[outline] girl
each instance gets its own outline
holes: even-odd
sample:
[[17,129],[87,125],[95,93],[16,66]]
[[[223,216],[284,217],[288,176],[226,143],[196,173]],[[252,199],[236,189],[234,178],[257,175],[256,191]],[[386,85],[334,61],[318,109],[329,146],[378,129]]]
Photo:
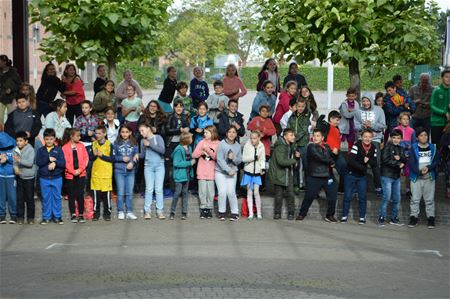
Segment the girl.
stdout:
[[223,86],[224,90],[223,91],[226,96],[231,100],[235,100],[238,101],[239,99],[247,94],[247,91],[242,81],[239,77],[237,69],[235,65],[233,64],[229,64],[226,69],[226,75],[223,80]]
[[203,72],[202,68],[198,67],[195,67],[193,71],[194,77],[191,81],[190,84],[190,97],[192,98],[194,107],[196,109],[198,109],[198,106],[201,102],[206,101],[209,96],[209,90],[207,82],[204,81],[203,76]]
[[199,142],[203,139],[204,133],[204,129],[208,126],[209,126],[213,125],[213,121],[207,114],[208,110],[208,106],[205,102],[201,102],[198,106],[198,114],[191,119],[190,125],[191,133],[193,133],[194,137],[194,148],[196,147]]
[[56,111],[51,112],[45,117],[45,121],[43,126],[41,130],[40,136],[43,136],[44,129],[53,128],[56,134],[56,138],[60,140],[63,138],[65,128],[72,128],[69,122],[65,116],[67,109],[67,104],[65,100],[61,99],[56,99],[51,105],[56,108]]
[[304,76],[300,74],[298,74],[298,65],[296,62],[292,62],[289,66],[287,75],[284,79],[283,84],[284,88],[288,89],[287,88],[286,86],[288,82],[293,81],[297,82],[297,86],[307,86],[307,84],[306,80]]
[[108,80],[106,66],[102,64],[99,64],[97,67],[97,77],[95,81],[94,82],[93,88],[94,90],[94,98],[95,98],[97,94],[103,90],[104,90],[106,84]]
[[158,98],[158,101],[160,105],[165,113],[171,113],[172,111],[172,107],[171,105],[176,91],[177,83],[177,72],[175,68],[176,67],[170,66],[167,69],[167,76],[165,80],[164,79],[163,87],[160,94]]
[[105,118],[103,121],[107,131],[107,139],[112,143],[114,143],[118,135],[119,131],[120,124],[119,120],[115,118],[115,113],[113,108],[112,107],[108,107],[105,111]]
[[281,92],[277,106],[275,112],[273,116],[273,122],[275,125],[277,129],[277,133],[278,135],[282,132],[281,131],[280,121],[283,116],[290,108],[289,104],[291,99],[297,96],[297,92],[298,90],[296,81],[288,81],[285,86],[285,90]]
[[340,104],[339,111],[342,117],[339,125],[339,129],[342,137],[341,141],[347,141],[348,145],[348,151],[350,152],[355,141],[356,137],[355,127],[354,122],[354,117],[359,109],[359,105],[357,101],[356,102],[357,94],[356,89],[352,88],[348,88],[346,95],[347,99]]
[[192,143],[192,134],[188,132],[182,132],[180,138],[180,143],[175,149],[171,156],[173,163],[173,179],[175,182],[175,191],[171,207],[170,220],[173,220],[175,216],[176,208],[179,196],[182,195],[182,215],[181,220],[187,220],[188,202],[189,197],[188,194],[189,182],[193,175],[193,166],[196,162],[196,160],[192,158],[192,151],[190,146]]
[[92,102],[86,100],[81,103],[82,114],[77,118],[74,124],[74,128],[79,128],[81,133],[81,140],[85,146],[90,146],[95,139],[95,130],[98,126],[100,122],[96,116],[91,114],[93,107]]
[[[404,152],[407,159],[410,155],[411,147],[412,144],[416,139],[415,131],[409,126],[410,122],[410,112],[401,112],[398,119],[400,125],[394,128],[402,132],[402,139],[400,145],[404,148]],[[405,176],[405,183],[406,195],[411,198],[412,195],[410,189],[409,170],[409,166],[407,162],[403,169],[403,176]]]
[[307,103],[307,108],[311,113],[313,117],[312,120],[316,122],[318,122],[317,121],[319,117],[319,113],[317,109],[317,104],[315,100],[314,96],[311,90],[308,86],[302,86],[300,89],[299,100],[302,99]]
[[30,106],[32,110],[36,110],[37,106],[37,103],[36,96],[34,88],[31,84],[27,83],[22,83],[20,87],[19,92],[20,94],[24,94],[26,96],[30,103]]
[[127,90],[127,98],[124,99],[121,104],[122,108],[122,114],[125,118],[125,122],[128,127],[132,129],[133,135],[137,130],[137,123],[139,119],[141,111],[145,110],[144,109],[143,104],[141,99],[135,96],[135,87],[132,85],[128,85]]
[[259,91],[254,99],[252,106],[252,108],[249,121],[253,118],[258,115],[260,106],[264,104],[265,105],[269,105],[270,109],[270,113],[269,116],[271,117],[273,114],[275,110],[275,106],[277,98],[273,91],[274,91],[274,85],[271,80],[267,80],[262,83],[262,90]]
[[241,155],[241,146],[237,141],[236,143],[237,131],[235,127],[231,126],[227,131],[225,139],[220,142],[217,151],[217,162],[215,168],[215,178],[218,190],[219,220],[224,221],[225,219],[226,206],[227,198],[229,203],[231,212],[230,221],[237,221],[239,218],[239,213],[236,192],[236,186],[238,167],[242,160]]
[[93,102],[94,110],[100,120],[103,121],[105,114],[107,108],[116,106],[115,105],[115,98],[114,89],[115,85],[113,81],[111,80],[106,80],[103,86],[103,89],[97,93],[96,94]]
[[214,207],[213,202],[215,194],[215,173],[214,173],[216,164],[217,150],[219,143],[217,130],[215,126],[211,125],[204,128],[204,139],[201,140],[196,147],[192,155],[194,159],[199,159],[197,166],[197,175],[199,191],[200,205],[200,219],[208,218],[208,219],[212,218],[212,210]]
[[42,73],[41,82],[36,94],[38,105],[38,112],[45,117],[49,113],[54,110],[50,105],[54,100],[59,91],[62,95],[65,90],[65,83],[60,80],[57,76],[55,64],[49,62],[45,67]]
[[272,92],[277,98],[277,96],[280,91],[280,80],[278,72],[278,70],[276,62],[273,58],[269,58],[271,59],[266,60],[261,70],[258,74],[258,79],[257,88],[256,86],[257,91],[261,91],[264,90],[264,83],[268,80],[272,82],[273,86],[273,88]]
[[63,73],[62,80],[65,84],[65,91],[63,94],[66,99],[68,107],[67,114],[67,118],[72,125],[74,123],[74,119],[82,115],[81,107],[81,103],[85,100],[85,94],[82,81],[80,77],[76,72],[76,68],[74,64],[67,64]]
[[[63,151],[66,163],[65,176],[69,202],[69,209],[71,216],[71,223],[85,223],[85,220],[83,216],[84,210],[84,191],[86,183],[86,172],[89,161],[89,155],[84,145],[80,141],[80,129],[75,128],[70,130],[69,137],[70,139],[63,141],[62,151]],[[78,217],[77,219],[75,208],[75,201],[78,209]]]
[[265,166],[265,150],[264,146],[260,140],[261,135],[260,135],[259,131],[251,131],[250,138],[244,146],[242,161],[245,163],[244,168],[244,175],[241,182],[241,186],[247,186],[247,201],[249,213],[248,220],[252,220],[254,216],[253,213],[253,196],[254,194],[257,212],[257,219],[262,220],[261,205],[261,200],[259,192],[259,188],[262,184],[261,176],[264,172]]
[[139,117],[138,124],[139,125],[143,123],[147,123],[151,129],[153,134],[162,135],[160,136],[165,136],[166,115],[161,109],[161,108],[157,100],[151,100],[148,104],[146,108],[144,109],[143,114]]
[[163,188],[165,171],[164,166],[164,160],[165,146],[163,138],[159,135],[154,134],[152,128],[146,123],[142,123],[139,127],[139,131],[142,137],[141,144],[141,151],[140,158],[144,160],[145,189],[144,206],[144,219],[149,220],[151,219],[151,206],[154,191],[156,195],[156,212],[157,218],[162,220],[166,218],[163,214],[164,203],[163,198]]
[[122,125],[119,130],[119,134],[113,145],[114,167],[114,173],[117,189],[117,203],[118,219],[122,221],[125,217],[124,206],[124,201],[126,204],[126,218],[133,220],[137,219],[133,212],[132,202],[133,198],[133,190],[135,178],[135,168],[139,158],[137,143],[132,133],[131,128],[126,125]]

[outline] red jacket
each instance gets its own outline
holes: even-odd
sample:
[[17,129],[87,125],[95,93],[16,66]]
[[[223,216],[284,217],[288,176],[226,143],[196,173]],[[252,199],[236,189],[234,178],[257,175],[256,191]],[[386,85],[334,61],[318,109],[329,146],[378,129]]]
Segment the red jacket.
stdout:
[[[73,179],[75,172],[73,161],[73,156],[72,145],[70,141],[62,147],[62,149],[66,161],[65,178],[68,179]],[[89,156],[87,151],[84,145],[80,142],[76,144],[76,148],[78,160],[79,169],[80,173],[79,177],[86,177],[86,171],[88,164],[89,160]]]
[[266,156],[270,156],[271,141],[271,137],[276,134],[276,130],[274,125],[271,119],[267,118],[265,119],[259,116],[258,116],[254,118],[253,118],[251,122],[248,125],[247,129],[253,131],[257,130],[261,132],[264,136],[260,139],[265,148],[265,152]]
[[277,124],[279,124],[281,119],[286,112],[290,110],[290,108],[289,103],[293,96],[288,93],[289,92],[283,91],[280,95],[278,104],[277,104],[275,112],[272,118],[273,122]]

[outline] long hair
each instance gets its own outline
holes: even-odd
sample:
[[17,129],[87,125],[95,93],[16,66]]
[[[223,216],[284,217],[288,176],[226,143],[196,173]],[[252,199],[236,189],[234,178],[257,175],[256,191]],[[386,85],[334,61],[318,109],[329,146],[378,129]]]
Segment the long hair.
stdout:
[[78,128],[66,128],[64,131],[62,139],[61,144],[64,145],[70,142],[71,141],[71,137],[77,132],[80,132],[80,129]]
[[56,66],[52,63],[48,63],[44,68],[41,76],[41,81],[45,81],[43,80],[48,77],[47,73],[48,69],[50,66],[54,66],[54,67]]
[[299,94],[301,98],[301,91],[304,87],[305,88],[309,91],[310,94],[308,98],[309,100],[310,107],[311,113],[317,110],[317,102],[316,102],[313,94],[311,90],[308,86],[302,86],[299,91]]
[[231,63],[227,65],[226,70],[228,70],[228,68],[232,67],[234,70],[234,75],[235,77],[239,77],[238,71],[236,65],[232,63]]
[[37,106],[37,102],[36,95],[34,88],[31,84],[25,82],[21,84],[19,90],[20,90],[20,92],[23,87],[27,87],[30,91],[29,96],[28,94],[28,99],[30,103],[30,108],[31,106],[32,110],[36,110]]
[[121,125],[118,131],[117,139],[116,137],[115,143],[119,145],[124,143],[126,141],[121,137],[121,133],[120,135],[122,129],[126,129],[130,131],[131,133],[129,139],[130,145],[133,146],[137,145],[137,142],[135,138],[132,133],[132,130],[128,125],[124,124],[122,125]]
[[64,77],[67,78],[68,69],[71,67],[73,67],[75,71],[75,75],[73,80],[75,80],[75,78],[80,78],[78,79],[82,80],[80,76],[78,75],[76,66],[74,64],[70,63],[66,65],[63,73]]
[[270,58],[266,60],[259,73],[258,74],[259,77],[264,71],[268,70],[268,65],[271,61],[275,62],[275,64],[276,66],[274,71],[277,73],[278,73],[278,65],[277,67],[276,62],[274,58]]
[[291,68],[295,65],[299,65],[295,62],[291,62],[289,65],[288,71],[288,75],[289,75],[293,74],[291,72]]
[[156,104],[157,108],[158,108],[156,114],[156,118],[160,120],[161,123],[165,123],[166,121],[166,115],[162,110],[160,104],[155,100],[151,100],[146,107],[143,112],[144,116],[146,120],[151,119],[152,117],[150,113],[150,104]]

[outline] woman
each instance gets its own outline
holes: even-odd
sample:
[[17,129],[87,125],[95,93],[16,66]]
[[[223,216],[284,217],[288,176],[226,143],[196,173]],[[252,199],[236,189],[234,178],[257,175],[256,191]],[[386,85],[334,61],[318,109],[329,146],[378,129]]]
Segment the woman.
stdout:
[[13,110],[14,106],[14,100],[19,90],[20,85],[22,81],[19,75],[16,70],[12,66],[12,61],[5,55],[0,55],[0,112],[0,129],[2,129],[4,123],[4,119],[5,111],[6,109],[8,114]]
[[52,63],[48,63],[45,67],[43,71],[41,79],[41,83],[38,89],[36,94],[37,102],[37,108],[39,113],[45,117],[49,113],[53,110],[50,104],[54,101],[58,91],[63,94],[65,90],[65,83],[58,78],[56,74],[56,66]]
[[67,64],[64,71],[62,79],[65,84],[66,90],[63,94],[66,98],[67,106],[67,110],[66,117],[73,126],[74,119],[82,114],[81,108],[81,104],[85,99],[85,94],[82,80],[76,72],[76,67],[72,64]]
[[247,91],[242,81],[239,77],[236,66],[233,64],[229,64],[226,69],[226,75],[223,80],[223,86],[224,90],[223,91],[226,96],[231,100],[235,100],[238,101],[239,99],[247,94]]
[[273,58],[269,58],[271,59],[266,60],[261,70],[258,74],[258,79],[257,88],[256,86],[257,91],[262,91],[263,89],[263,83],[268,80],[270,80],[274,86],[273,93],[276,97],[280,91],[280,80],[277,66],[276,62]]
[[36,110],[37,109],[37,105],[36,94],[34,88],[31,84],[27,83],[22,83],[19,89],[19,93],[25,95],[30,103],[30,108],[31,106],[32,110]]

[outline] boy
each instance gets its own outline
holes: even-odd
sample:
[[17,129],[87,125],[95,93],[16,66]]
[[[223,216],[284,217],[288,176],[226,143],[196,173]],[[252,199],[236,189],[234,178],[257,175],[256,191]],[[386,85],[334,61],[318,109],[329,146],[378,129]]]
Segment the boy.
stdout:
[[106,129],[104,126],[100,126],[95,129],[95,140],[92,145],[92,160],[93,160],[91,176],[91,188],[94,194],[94,216],[93,221],[98,221],[100,216],[100,205],[103,201],[103,218],[106,222],[111,220],[111,196],[112,186],[113,164],[114,159],[113,152],[113,147],[109,140],[106,140]]
[[28,136],[24,131],[16,133],[16,142],[17,146],[14,151],[15,152],[14,159],[14,171],[16,175],[17,187],[17,212],[18,224],[24,224],[25,204],[27,209],[27,224],[34,224],[35,213],[34,190],[36,168],[35,161],[35,151],[32,146],[28,142]]
[[175,67],[170,65],[167,69],[167,76],[165,80],[164,79],[163,87],[158,98],[158,101],[162,109],[165,113],[171,113],[172,111],[172,106],[171,106],[175,93],[177,85],[177,72]]
[[381,180],[383,191],[383,196],[379,211],[378,226],[385,226],[386,211],[388,203],[392,200],[392,214],[389,224],[402,226],[398,218],[398,210],[400,202],[400,173],[407,161],[404,150],[400,144],[402,139],[402,132],[396,129],[390,133],[391,139],[382,150],[381,167]]
[[347,99],[340,105],[339,110],[341,117],[342,117],[339,126],[340,133],[342,134],[342,140],[347,141],[348,145],[348,150],[350,151],[356,139],[354,119],[357,110],[359,110],[359,105],[356,100],[357,96],[357,92],[355,88],[348,88],[346,95]]
[[280,121],[280,125],[283,130],[287,128],[288,121],[290,117],[296,109],[297,98],[295,97],[294,97],[290,100],[289,105],[289,109],[282,117]]
[[343,214],[341,221],[343,223],[347,223],[348,219],[348,215],[352,198],[354,191],[357,193],[359,202],[359,224],[366,224],[365,214],[366,216],[367,193],[367,169],[369,165],[373,169],[377,168],[377,156],[378,154],[376,146],[372,143],[373,133],[371,129],[367,128],[362,131],[361,136],[361,140],[354,144],[349,154],[347,168],[348,172],[345,177],[344,186],[344,191]]
[[261,139],[260,139],[264,146],[266,158],[267,162],[270,157],[271,142],[272,136],[276,134],[276,129],[270,117],[269,119],[270,107],[267,105],[261,105],[259,109],[259,115],[254,118],[248,123],[247,128],[250,131],[259,131],[261,135]]
[[194,108],[197,109],[200,102],[206,101],[209,96],[209,90],[207,82],[203,80],[203,72],[202,68],[198,67],[194,67],[193,72],[194,77],[191,81],[190,84],[190,97],[192,98],[193,102]]
[[29,143],[34,147],[34,142],[35,138],[38,134],[42,126],[40,115],[30,107],[30,103],[26,95],[20,94],[16,101],[17,109],[12,112],[8,114],[7,120],[5,124],[5,132],[9,134],[11,137],[15,138],[17,133],[22,131],[27,133]]
[[282,138],[279,138],[275,144],[273,153],[270,161],[268,174],[270,180],[274,185],[275,191],[274,214],[274,219],[276,220],[281,219],[281,215],[283,200],[283,198],[286,198],[288,213],[288,220],[295,220],[295,196],[293,190],[293,179],[292,168],[298,161],[300,154],[297,150],[294,154],[294,149],[293,145],[295,141],[295,137],[294,132],[290,129],[284,129]]
[[0,224],[6,224],[6,202],[8,202],[8,208],[10,216],[10,220],[9,223],[13,224],[17,222],[16,211],[16,187],[13,166],[13,151],[15,146],[15,142],[13,138],[4,132],[0,132]]
[[431,229],[435,227],[435,208],[434,204],[435,190],[435,181],[437,177],[437,169],[439,161],[439,153],[435,145],[428,141],[428,134],[426,128],[422,127],[418,127],[416,130],[417,142],[413,143],[411,153],[409,160],[411,186],[412,196],[410,204],[411,213],[408,227],[413,227],[417,225],[421,198],[423,197],[425,202],[428,227]]
[[307,181],[308,187],[303,200],[298,216],[296,220],[302,221],[306,216],[311,205],[314,199],[318,197],[320,191],[323,187],[325,190],[328,203],[328,208],[325,221],[332,223],[337,223],[337,219],[335,217],[336,198],[337,194],[335,181],[333,177],[331,169],[335,164],[330,147],[324,141],[324,136],[320,129],[314,129],[313,134],[313,143],[310,143],[307,147],[306,157],[308,161]]
[[192,116],[196,114],[196,109],[194,109],[193,104],[192,98],[188,95],[187,96],[188,87],[187,83],[183,81],[179,81],[181,82],[178,82],[176,87],[177,91],[177,95],[174,100],[173,102],[176,103],[180,100],[183,104],[184,108],[184,112],[188,117]]
[[[339,112],[333,109],[328,115],[328,125],[326,131],[327,131],[326,135],[324,134],[324,139],[325,143],[330,147],[332,156],[335,161],[336,165],[335,167],[339,175],[339,181],[337,193],[341,195],[344,193],[344,179],[346,172],[346,158],[347,151],[341,151],[341,137],[339,127],[341,116]],[[325,130],[321,130],[323,134]]]
[[223,90],[223,82],[219,80],[218,80],[213,83],[214,89],[214,94],[210,94],[206,102],[207,102],[209,109],[208,115],[213,121],[215,125],[218,125],[219,121],[219,117],[220,115],[224,110],[227,105],[229,100],[227,96],[224,95]]
[[389,134],[398,124],[398,117],[401,112],[410,112],[410,114],[413,114],[415,110],[415,103],[411,101],[409,95],[404,92],[403,89],[397,89],[396,85],[391,80],[385,84],[386,94],[384,99],[386,106],[386,119],[387,127]]
[[38,172],[40,180],[40,185],[42,197],[42,219],[41,224],[46,225],[52,220],[59,224],[64,224],[62,219],[61,200],[62,177],[65,170],[65,160],[63,152],[59,146],[55,146],[56,136],[55,130],[50,128],[43,131],[45,145],[43,147],[39,148],[36,154],[36,164],[39,168]]
[[443,133],[444,128],[450,120],[450,70],[444,70],[441,74],[441,79],[442,83],[433,91],[430,101],[431,117],[431,137],[432,143],[437,144],[440,142],[441,137]]
[[226,132],[230,126],[234,126],[236,128],[238,135],[236,140],[239,142],[239,138],[245,136],[245,128],[244,124],[243,115],[237,111],[238,107],[238,103],[234,100],[230,100],[228,103],[228,109],[224,112],[220,114],[219,119],[218,131],[219,135],[219,139],[222,140],[226,137]]

